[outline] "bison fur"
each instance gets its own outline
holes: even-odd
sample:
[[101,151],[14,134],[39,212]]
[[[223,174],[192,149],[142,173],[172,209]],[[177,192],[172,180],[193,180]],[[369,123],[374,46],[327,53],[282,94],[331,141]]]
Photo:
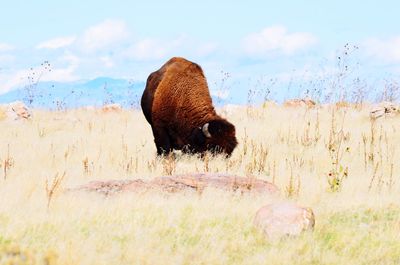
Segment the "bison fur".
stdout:
[[170,152],[174,149],[194,153],[203,153],[207,151],[229,154],[230,156],[237,144],[235,133],[235,126],[217,114],[213,106],[206,79],[200,66],[183,58],[178,57],[174,57],[167,62],[158,70],[150,74],[147,80],[146,86],[141,99],[141,106],[145,117],[151,126],[158,155],[166,154]]

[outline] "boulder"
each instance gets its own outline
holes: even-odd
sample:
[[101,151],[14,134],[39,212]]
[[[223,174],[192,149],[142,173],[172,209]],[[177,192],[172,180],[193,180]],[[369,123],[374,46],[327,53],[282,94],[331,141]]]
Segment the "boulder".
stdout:
[[316,106],[316,104],[313,100],[309,99],[292,99],[284,102],[283,105],[285,107],[304,107],[311,108]]
[[110,180],[108,181],[92,181],[86,184],[70,190],[74,191],[83,191],[96,192],[103,195],[107,196],[126,191],[135,191],[144,190],[148,188],[148,184],[141,180]]
[[95,192],[108,196],[116,193],[127,192],[140,192],[153,190],[171,193],[189,191],[201,192],[208,187],[229,191],[244,193],[253,192],[271,194],[277,194],[279,191],[275,185],[269,182],[251,177],[241,177],[233,175],[205,173],[198,173],[196,174],[189,174],[158,177],[148,181],[145,181],[141,179],[127,180],[93,181],[73,189],[71,190],[77,190]]
[[165,190],[174,192],[189,189],[200,191],[208,187],[230,191],[241,192],[239,193],[251,192],[266,193],[273,194],[278,192],[278,188],[273,184],[267,181],[258,179],[253,177],[242,177],[233,175],[225,174],[201,173],[190,174],[160,177],[156,178],[151,182],[153,185],[161,187]]
[[352,107],[352,104],[348,102],[344,101],[339,101],[335,103],[335,107],[338,109],[340,109],[344,108],[344,109]]
[[103,106],[102,108],[102,112],[118,112],[122,110],[122,108],[120,104],[115,104],[116,103],[112,104],[108,104]]
[[387,117],[392,117],[399,113],[399,109],[394,103],[390,102],[381,102],[370,111],[370,118],[373,119],[377,119],[384,116]]
[[275,203],[264,206],[257,211],[254,220],[254,225],[259,229],[270,239],[276,239],[285,236],[299,236],[303,231],[312,230],[315,224],[315,218],[312,210],[309,208],[302,207],[294,203],[288,202],[281,202],[279,203]]
[[8,120],[16,121],[19,120],[27,120],[31,118],[32,114],[30,110],[26,106],[23,102],[19,101],[16,101],[5,105],[4,112],[1,116],[3,116]]

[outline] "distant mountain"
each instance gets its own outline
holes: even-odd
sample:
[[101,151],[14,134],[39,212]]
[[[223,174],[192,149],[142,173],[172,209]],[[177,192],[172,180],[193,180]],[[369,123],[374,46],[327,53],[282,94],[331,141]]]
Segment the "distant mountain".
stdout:
[[[65,82],[40,82],[37,84],[16,89],[4,94],[0,95],[0,103],[6,103],[18,100],[22,101],[29,106],[34,108],[57,109],[74,108],[84,106],[101,106],[105,104],[117,103],[124,107],[137,108],[140,106],[140,99],[145,87],[145,82],[141,81],[131,81],[123,79],[117,79],[106,77],[100,77],[87,81]],[[213,101],[215,105],[225,105],[226,101],[217,97],[213,97]]]
[[20,100],[32,107],[51,109],[64,108],[72,108],[91,105],[94,106],[100,106],[104,104],[115,103],[121,104],[124,107],[137,107],[142,93],[146,84],[142,81],[136,82],[123,79],[116,79],[105,77],[99,77],[95,79],[87,81],[65,82],[41,82],[36,85],[32,85],[14,90],[0,96],[0,103],[5,103]]

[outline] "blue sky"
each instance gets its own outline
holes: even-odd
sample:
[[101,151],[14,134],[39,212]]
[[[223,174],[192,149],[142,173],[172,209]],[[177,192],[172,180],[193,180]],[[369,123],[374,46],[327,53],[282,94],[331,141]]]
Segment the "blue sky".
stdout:
[[[347,42],[360,47],[349,60],[360,64],[358,71],[369,78],[398,78],[400,74],[400,21],[398,17],[400,2],[396,1],[251,1],[122,1],[76,1],[7,1],[1,0],[0,33],[0,95],[26,83],[30,68],[38,69],[44,60],[51,62],[52,72],[43,74],[42,80],[63,82],[94,78],[100,76],[145,80],[148,74],[157,69],[172,56],[183,56],[202,65],[213,93],[227,94],[221,88],[228,86],[233,94],[255,84],[258,80],[275,78],[282,82],[288,82],[297,76],[307,79],[336,71],[336,56]],[[229,80],[222,84],[224,75],[221,71],[229,73]]]

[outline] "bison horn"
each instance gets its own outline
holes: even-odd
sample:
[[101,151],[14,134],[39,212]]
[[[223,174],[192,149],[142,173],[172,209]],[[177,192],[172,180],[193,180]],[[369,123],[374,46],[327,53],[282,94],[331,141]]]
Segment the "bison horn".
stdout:
[[207,123],[203,125],[202,130],[203,134],[208,138],[211,138],[212,137],[209,131],[208,132],[209,123]]

